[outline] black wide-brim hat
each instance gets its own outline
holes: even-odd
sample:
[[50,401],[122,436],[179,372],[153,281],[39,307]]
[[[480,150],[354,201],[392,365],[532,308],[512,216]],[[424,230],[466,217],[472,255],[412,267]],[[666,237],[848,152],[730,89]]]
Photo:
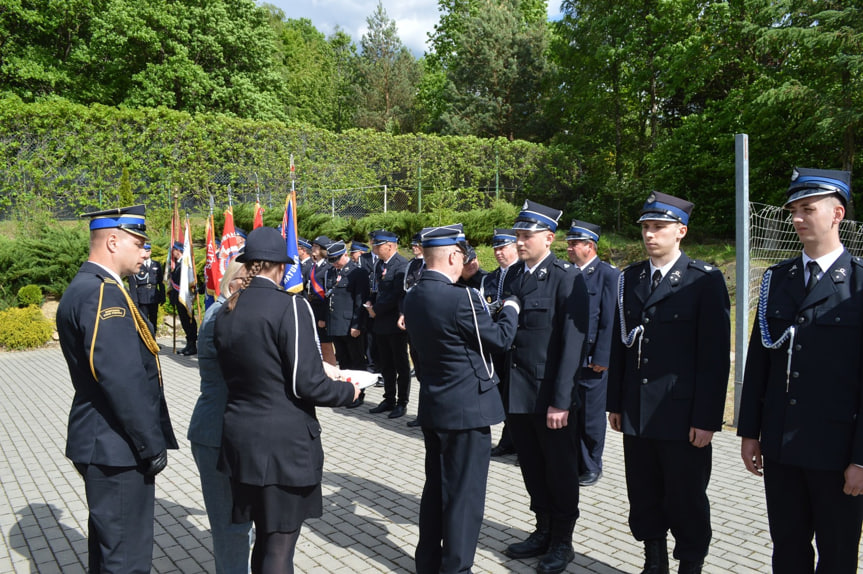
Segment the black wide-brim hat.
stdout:
[[265,261],[277,263],[294,263],[293,259],[287,254],[287,248],[286,241],[276,229],[271,227],[260,227],[253,230],[248,236],[246,242],[244,251],[236,257],[236,261],[243,263],[250,261]]

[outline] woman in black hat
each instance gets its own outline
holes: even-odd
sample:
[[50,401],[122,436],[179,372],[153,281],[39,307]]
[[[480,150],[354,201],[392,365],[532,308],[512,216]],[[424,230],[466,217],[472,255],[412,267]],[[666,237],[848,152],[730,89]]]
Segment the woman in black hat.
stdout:
[[256,537],[251,563],[254,574],[292,573],[294,551],[304,519],[323,515],[321,487],[323,459],[320,425],[315,414],[315,406],[344,406],[354,401],[360,391],[352,383],[332,380],[325,374],[316,339],[313,315],[306,300],[286,292],[279,287],[287,263],[294,263],[287,255],[284,240],[275,228],[260,227],[249,234],[244,252],[237,259],[246,265],[248,273],[244,289],[231,296],[215,321],[215,344],[229,393],[224,418],[219,469],[231,477],[234,522],[255,521]]

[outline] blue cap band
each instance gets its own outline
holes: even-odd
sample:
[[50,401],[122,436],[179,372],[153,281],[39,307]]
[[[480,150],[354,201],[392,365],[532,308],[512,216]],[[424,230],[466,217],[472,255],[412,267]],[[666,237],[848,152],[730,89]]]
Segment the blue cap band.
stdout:
[[645,205],[642,211],[642,215],[638,222],[652,219],[667,220],[674,220],[686,225],[688,224],[689,215],[684,210],[669,204],[656,201]]
[[595,242],[599,241],[599,235],[592,231],[586,228],[578,226],[572,226],[570,229],[566,237],[566,241],[573,240],[591,240]]
[[132,229],[145,229],[145,217],[125,214],[118,216],[101,216],[92,218],[89,225],[90,230],[110,228],[123,228],[127,226]]
[[542,227],[546,228],[551,231],[556,231],[557,227],[557,223],[555,220],[535,211],[522,211],[519,214],[513,227],[515,229],[538,229]]

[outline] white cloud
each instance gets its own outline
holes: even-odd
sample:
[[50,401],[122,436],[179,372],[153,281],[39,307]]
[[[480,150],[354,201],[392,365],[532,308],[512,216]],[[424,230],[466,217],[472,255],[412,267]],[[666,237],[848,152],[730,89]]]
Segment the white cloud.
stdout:
[[[377,3],[373,1],[339,0],[269,0],[269,3],[282,9],[288,19],[308,18],[318,30],[327,35],[331,35],[338,26],[349,34],[354,42],[358,43],[367,29],[366,19],[374,12]],[[432,31],[439,18],[437,0],[386,0],[383,5],[389,17],[396,22],[400,39],[416,56],[420,56],[426,51],[427,34]]]
[[[318,30],[328,36],[339,27],[351,36],[352,40],[358,44],[362,36],[367,30],[366,20],[375,10],[377,2],[373,0],[271,0],[267,2],[282,9],[288,19],[308,18]],[[389,17],[395,21],[401,41],[419,58],[427,50],[428,34],[432,32],[439,19],[438,4],[437,0],[384,0],[383,5]],[[550,20],[560,19],[560,0],[549,0],[547,11]]]

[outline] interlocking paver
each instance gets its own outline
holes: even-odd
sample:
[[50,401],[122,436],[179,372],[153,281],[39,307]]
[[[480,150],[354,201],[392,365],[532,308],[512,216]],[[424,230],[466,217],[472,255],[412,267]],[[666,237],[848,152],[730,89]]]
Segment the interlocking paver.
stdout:
[[[0,353],[0,528],[3,534],[0,550],[0,572],[77,574],[86,571],[86,507],[81,480],[63,453],[72,388],[61,352],[57,347],[27,352]],[[416,415],[416,382],[407,417],[393,420],[368,413],[368,408],[344,409],[318,408],[326,456],[323,487],[324,517],[306,522],[297,548],[295,564],[298,572],[345,573],[411,572],[414,548],[418,537],[417,516],[423,481],[423,448],[421,432],[404,426]],[[169,466],[158,478],[153,571],[160,574],[212,572],[212,546],[195,466],[185,436],[199,388],[196,359],[171,355],[166,347],[161,356],[167,400],[181,448],[169,453]],[[722,432],[714,438],[714,463],[709,495],[712,502],[713,544],[704,571],[710,573],[769,572],[770,548],[762,483],[744,471],[739,456],[739,442],[732,432]],[[613,574],[640,572],[642,563],[641,547],[629,533],[620,435],[609,433],[603,479],[594,487],[582,489],[581,515],[574,536],[576,557],[566,572]],[[506,545],[526,534],[533,526],[520,472],[513,456],[491,462],[485,515],[474,570],[479,573],[534,573],[536,560],[512,560],[501,554]],[[369,407],[381,400],[382,388],[366,392]],[[498,438],[500,427],[494,429],[493,440]]]

